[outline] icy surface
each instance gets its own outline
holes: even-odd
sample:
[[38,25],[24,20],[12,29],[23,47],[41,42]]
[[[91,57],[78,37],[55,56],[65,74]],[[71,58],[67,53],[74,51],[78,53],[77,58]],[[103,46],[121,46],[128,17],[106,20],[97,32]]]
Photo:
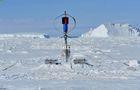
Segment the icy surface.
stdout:
[[[125,38],[120,37],[104,38],[74,38],[68,40],[71,46],[71,56],[68,64],[67,62],[66,64],[63,49],[64,45],[63,38],[52,38],[48,39],[42,38],[32,38],[28,37],[24,38],[23,37],[15,38],[16,37],[6,38],[2,37],[0,40],[0,90],[57,90],[75,90],[79,89],[84,90],[90,90],[94,89],[99,90],[125,90],[123,89],[130,90],[139,90],[139,86],[140,66],[139,67],[140,61],[140,55],[139,57],[140,49],[140,38],[133,37]],[[75,65],[72,60],[75,58],[85,58],[90,64],[94,66],[84,65]],[[46,58],[53,59],[57,59],[63,64],[59,65],[47,65],[44,63]],[[72,64],[72,69],[71,67]]]
[[37,34],[30,33],[32,34],[26,34],[22,33],[24,34],[20,33],[22,34],[0,34],[0,38],[49,38],[49,35],[46,34],[42,35],[44,34],[35,33]]
[[140,36],[140,29],[132,26],[128,24],[117,24],[110,23],[106,24],[103,24],[98,27],[94,29],[91,28],[90,31],[82,35],[82,37],[135,37]]

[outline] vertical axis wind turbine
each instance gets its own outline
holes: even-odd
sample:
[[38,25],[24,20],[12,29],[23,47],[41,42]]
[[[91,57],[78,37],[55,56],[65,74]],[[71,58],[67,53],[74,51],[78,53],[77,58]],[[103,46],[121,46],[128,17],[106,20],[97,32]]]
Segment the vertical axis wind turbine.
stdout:
[[[76,21],[74,17],[66,13],[68,12],[64,11],[64,14],[60,15],[61,16],[56,17],[54,21],[55,21],[61,17],[63,26],[63,34],[65,35],[63,35],[65,43],[65,51],[64,49],[65,53],[65,57],[67,63],[70,56],[70,45],[68,45],[68,40],[67,40],[69,36],[68,35],[69,32],[73,30],[76,26]],[[69,22],[72,22],[73,19],[73,26],[72,24],[70,28],[68,25],[71,24]],[[54,24],[56,30],[59,30],[56,26],[55,22]],[[71,21],[70,20],[71,18]]]

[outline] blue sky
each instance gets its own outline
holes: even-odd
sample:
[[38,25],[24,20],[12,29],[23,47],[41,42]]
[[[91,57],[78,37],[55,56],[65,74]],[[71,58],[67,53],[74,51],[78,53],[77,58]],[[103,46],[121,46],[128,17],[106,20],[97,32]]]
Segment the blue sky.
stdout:
[[0,0],[0,33],[6,33],[25,32],[46,32],[53,33],[53,27],[52,22],[53,20],[56,16],[61,14],[66,10],[72,15],[76,17],[77,23],[77,27],[75,30],[78,32],[76,33],[88,30],[89,27],[95,27],[103,23],[113,22],[117,22],[135,24],[139,24],[140,22],[139,17],[140,19],[140,0]]

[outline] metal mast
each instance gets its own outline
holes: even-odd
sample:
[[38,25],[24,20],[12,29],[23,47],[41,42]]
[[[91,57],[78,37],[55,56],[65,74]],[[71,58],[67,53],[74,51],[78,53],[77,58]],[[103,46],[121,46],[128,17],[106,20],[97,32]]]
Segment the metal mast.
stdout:
[[70,47],[67,42],[68,35],[68,31],[69,17],[67,15],[66,10],[64,13],[64,17],[62,17],[63,30],[64,34],[65,46],[65,51],[64,49],[65,53],[66,62],[68,62],[68,60],[70,56]]

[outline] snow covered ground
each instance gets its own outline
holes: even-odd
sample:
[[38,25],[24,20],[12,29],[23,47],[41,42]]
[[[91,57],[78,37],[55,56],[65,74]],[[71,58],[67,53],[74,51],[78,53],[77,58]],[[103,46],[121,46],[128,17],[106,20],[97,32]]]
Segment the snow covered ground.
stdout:
[[[66,63],[64,57],[63,49],[64,45],[63,38],[50,38],[48,39],[44,38],[16,37],[0,37],[0,90],[57,90],[80,90],[78,89],[85,90],[122,90],[126,89],[127,90],[139,90],[140,88],[139,84],[140,72],[140,65],[139,67],[140,61],[140,37],[126,37],[128,38],[121,37],[99,38],[89,38],[81,37],[68,39],[71,46],[71,52],[70,63]],[[86,59],[89,63],[94,66],[83,65],[85,66],[80,65],[76,65],[71,61],[76,57],[81,57]],[[58,59],[63,64],[59,65],[48,65],[44,64],[46,58]],[[71,70],[71,63],[73,68]]]

